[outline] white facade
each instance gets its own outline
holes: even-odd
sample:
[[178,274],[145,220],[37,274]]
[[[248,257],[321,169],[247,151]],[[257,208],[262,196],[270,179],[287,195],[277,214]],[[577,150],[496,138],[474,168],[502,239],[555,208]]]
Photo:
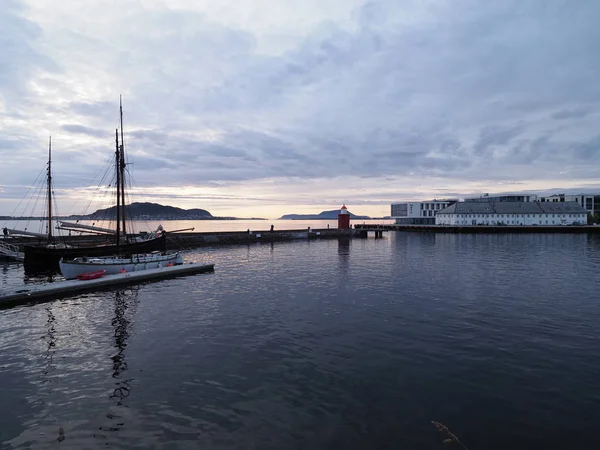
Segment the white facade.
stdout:
[[437,212],[451,205],[456,200],[431,200],[433,201],[396,203],[391,205],[391,218],[396,219],[396,223],[435,223],[435,216]]
[[495,195],[483,194],[482,196],[476,197],[467,197],[463,200],[466,202],[533,202],[538,201],[537,195],[525,194],[517,194]]
[[554,213],[524,214],[478,214],[474,213],[470,214],[462,214],[442,214],[436,215],[436,225],[571,225],[578,224],[583,225],[587,224],[587,213],[573,213],[569,214],[565,213],[561,214]]
[[575,202],[579,204],[588,211],[592,215],[597,211],[597,207],[598,199],[594,198],[599,196],[593,196],[595,195],[575,194],[577,195],[569,194],[559,194],[553,195],[540,197],[540,202],[550,202],[554,203],[567,202]]
[[474,226],[479,225],[504,225],[511,226],[532,225],[548,226],[571,225],[587,225],[587,211],[576,202],[492,202],[461,202],[450,206],[436,215],[436,225]]

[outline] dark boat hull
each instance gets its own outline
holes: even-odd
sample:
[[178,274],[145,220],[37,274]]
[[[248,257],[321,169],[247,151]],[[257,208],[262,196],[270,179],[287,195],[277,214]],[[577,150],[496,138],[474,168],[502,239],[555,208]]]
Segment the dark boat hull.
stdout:
[[38,246],[24,245],[24,265],[26,269],[57,269],[60,258],[69,259],[80,257],[109,256],[118,254],[123,256],[127,256],[138,253],[146,253],[154,251],[166,252],[166,234],[163,234],[159,237],[140,242],[124,244],[120,245],[117,253],[117,246],[114,244],[84,247],[58,248],[49,248],[45,246]]

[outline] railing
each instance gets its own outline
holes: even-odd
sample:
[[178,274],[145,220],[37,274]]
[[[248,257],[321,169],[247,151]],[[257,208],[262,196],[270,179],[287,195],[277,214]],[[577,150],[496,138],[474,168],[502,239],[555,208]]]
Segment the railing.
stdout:
[[24,259],[24,255],[23,253],[19,251],[19,247],[18,246],[6,243],[0,240],[0,254],[19,260],[23,260]]

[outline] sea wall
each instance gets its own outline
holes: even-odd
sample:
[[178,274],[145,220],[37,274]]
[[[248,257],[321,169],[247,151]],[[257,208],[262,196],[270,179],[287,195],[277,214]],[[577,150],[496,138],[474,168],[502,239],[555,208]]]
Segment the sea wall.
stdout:
[[[191,232],[167,233],[167,249],[193,248],[205,246],[223,245],[248,244],[265,242],[288,241],[307,239],[328,239],[357,236],[355,230],[331,228],[332,229],[309,229],[292,230],[236,232]],[[106,236],[84,235],[64,237],[65,241],[75,244],[88,244],[106,242]],[[24,244],[45,245],[45,241],[35,238],[8,238],[5,242],[23,247]]]
[[368,231],[374,231],[378,230],[387,231],[400,231],[423,232],[446,233],[577,233],[600,234],[600,226],[587,225],[581,226],[562,225],[550,226],[536,226],[518,225],[510,226],[476,225],[455,226],[445,225],[403,225],[389,224],[387,225],[356,225],[356,231],[363,234]]
[[307,239],[327,239],[343,237],[349,237],[354,235],[354,230],[346,229],[311,229],[311,231],[305,230],[258,231],[242,232],[215,232],[203,233],[187,232],[168,234],[168,241],[181,248],[193,248],[205,246],[260,243],[265,242],[287,241]]

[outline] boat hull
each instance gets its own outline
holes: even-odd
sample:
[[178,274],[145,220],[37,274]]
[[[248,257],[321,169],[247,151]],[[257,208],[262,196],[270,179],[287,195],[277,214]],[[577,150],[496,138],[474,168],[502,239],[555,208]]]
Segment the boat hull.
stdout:
[[105,275],[112,275],[125,272],[134,272],[182,264],[183,260],[179,253],[167,254],[154,253],[156,254],[133,255],[128,258],[120,257],[94,258],[78,258],[74,260],[61,260],[59,263],[61,274],[67,279],[75,279],[82,275],[101,271],[105,271]]
[[117,253],[117,246],[113,244],[85,247],[49,248],[44,246],[40,246],[24,245],[24,265],[26,269],[58,269],[60,259],[72,259],[80,257],[88,257],[109,256],[117,254],[124,256],[129,256],[134,254],[149,253],[153,251],[157,251],[162,252],[166,251],[166,234],[163,234],[159,237],[137,242],[119,245]]

